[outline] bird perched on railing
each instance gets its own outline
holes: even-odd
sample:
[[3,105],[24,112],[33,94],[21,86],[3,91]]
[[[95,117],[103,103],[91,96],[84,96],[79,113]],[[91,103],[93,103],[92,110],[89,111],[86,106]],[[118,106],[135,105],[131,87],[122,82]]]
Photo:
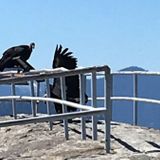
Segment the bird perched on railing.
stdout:
[[[77,68],[77,59],[74,57],[72,52],[68,52],[68,48],[62,49],[62,48],[61,44],[60,46],[57,45],[56,47],[53,61],[52,66],[53,69],[61,67],[63,67],[70,70]],[[66,90],[66,100],[77,103],[81,102],[80,101],[79,84],[79,76],[77,75],[73,75],[75,76],[69,76],[65,78]],[[50,86],[51,93],[51,97],[61,99],[61,91],[60,82],[60,78],[55,78],[53,83],[54,84]],[[55,103],[55,108],[57,113],[62,113],[62,105],[57,103]],[[76,111],[78,109],[71,107],[67,106],[67,110],[68,112],[72,111]],[[85,103],[87,103],[88,99],[88,97],[85,93]]]
[[2,58],[0,60],[0,71],[2,71],[6,68],[22,67],[20,68],[22,68],[24,72],[28,71],[32,69],[33,69],[35,68],[31,66],[27,61],[29,58],[32,52],[32,51],[35,47],[35,43],[31,43],[30,45],[21,45],[12,47],[6,50],[3,54]]

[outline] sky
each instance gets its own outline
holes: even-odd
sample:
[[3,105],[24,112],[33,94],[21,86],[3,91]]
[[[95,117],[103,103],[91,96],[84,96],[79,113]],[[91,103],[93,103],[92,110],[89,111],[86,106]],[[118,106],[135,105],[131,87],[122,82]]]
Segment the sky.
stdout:
[[36,46],[29,60],[30,63],[37,69],[51,68],[55,49],[57,44],[61,44],[65,48],[69,48],[74,54],[74,55],[78,60],[78,66],[88,67],[95,66],[108,65],[113,72],[131,66],[138,66],[150,71],[160,71],[160,0],[0,0],[0,49],[0,57],[5,50],[13,46],[35,42]]

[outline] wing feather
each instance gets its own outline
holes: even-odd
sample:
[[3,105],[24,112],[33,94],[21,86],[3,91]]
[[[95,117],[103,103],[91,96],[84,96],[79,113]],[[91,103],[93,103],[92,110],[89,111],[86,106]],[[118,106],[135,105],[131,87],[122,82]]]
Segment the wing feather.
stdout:
[[68,48],[62,49],[62,45],[59,46],[59,48],[57,44],[55,51],[54,56],[54,57],[52,65],[52,68],[65,67],[63,68],[71,69],[75,69],[77,66],[77,57],[76,59],[73,55],[73,52],[67,52],[69,49]]

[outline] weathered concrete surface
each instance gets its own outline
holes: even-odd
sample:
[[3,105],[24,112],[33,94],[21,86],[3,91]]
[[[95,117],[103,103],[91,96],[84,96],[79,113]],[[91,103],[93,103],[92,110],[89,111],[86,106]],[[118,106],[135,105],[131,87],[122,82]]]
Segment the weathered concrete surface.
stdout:
[[110,154],[106,154],[104,147],[104,124],[98,124],[98,141],[91,141],[91,125],[89,122],[87,125],[87,141],[80,140],[80,124],[78,120],[71,124],[69,124],[69,134],[70,138],[67,142],[64,137],[64,131],[62,125],[55,121],[52,132],[49,130],[48,123],[32,124],[20,126],[16,126],[3,128],[0,128],[0,160],[20,160],[24,159],[29,160],[41,160],[39,159],[48,160],[69,160],[73,159],[80,160],[82,159],[87,160],[123,160],[149,160],[151,159],[156,160],[160,159],[160,130],[148,129],[147,128],[135,127],[127,124],[117,123],[112,122],[112,132],[111,147],[112,149]]

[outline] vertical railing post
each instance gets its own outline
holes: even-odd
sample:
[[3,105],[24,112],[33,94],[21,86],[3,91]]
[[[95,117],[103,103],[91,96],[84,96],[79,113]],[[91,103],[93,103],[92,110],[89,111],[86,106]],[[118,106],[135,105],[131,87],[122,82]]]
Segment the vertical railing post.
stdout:
[[[91,103],[92,107],[97,107],[97,91],[95,90],[97,90],[96,86],[97,88],[96,83],[96,71],[94,71],[92,72],[91,87],[91,95],[92,99]],[[93,140],[97,140],[97,117],[96,116],[92,116],[92,138]]]
[[[36,112],[35,101],[31,100],[31,104],[32,112],[33,117],[36,117]],[[35,96],[34,89],[34,83],[32,79],[30,82],[30,88],[31,96],[34,97]]]
[[[16,100],[14,99],[12,99],[12,110],[13,116],[16,120],[17,119],[16,106]],[[15,83],[11,83],[11,93],[13,97],[14,95],[15,97],[16,93]],[[13,78],[13,73],[12,76]]]
[[[61,96],[62,100],[66,100],[66,90],[65,77],[61,76],[63,77],[60,77],[61,87]],[[64,119],[63,118],[64,127],[64,131],[66,140],[70,139],[69,138],[68,129],[68,120]],[[62,112],[65,113],[67,112],[67,109],[65,105],[63,103],[62,106]]]
[[[84,86],[85,80],[85,76],[82,74],[80,74],[79,77],[80,91],[80,104],[84,104],[85,100],[85,84]],[[81,119],[81,139],[84,140],[86,139],[86,126],[85,119],[83,116]]]
[[[36,81],[36,96],[39,97],[40,96],[40,92],[39,94],[40,90],[40,82],[38,81]],[[38,108],[39,104],[40,103],[36,102],[36,113],[38,113]]]
[[[47,97],[50,97],[50,88],[49,79],[45,79],[46,85],[46,91]],[[51,114],[50,107],[50,102],[47,101],[46,103],[47,105],[47,114],[50,115]],[[52,121],[50,121],[49,124],[50,130],[52,130],[53,126]]]
[[[46,84],[46,91],[47,97],[50,97],[50,90],[49,79],[47,79],[45,80]],[[47,114],[50,115],[50,102],[47,101],[46,103],[47,105]]]
[[105,148],[107,153],[111,152],[110,151],[111,146],[110,145],[111,131],[111,127],[112,111],[112,103],[111,99],[112,91],[112,76],[110,72],[110,68],[107,68],[105,71],[105,78],[104,89],[105,101],[104,105],[105,103],[106,112],[104,113],[105,129]]
[[[133,125],[137,125],[138,121],[138,102],[137,101],[133,101]],[[138,95],[138,75],[137,74],[133,74],[133,97],[137,97]]]

